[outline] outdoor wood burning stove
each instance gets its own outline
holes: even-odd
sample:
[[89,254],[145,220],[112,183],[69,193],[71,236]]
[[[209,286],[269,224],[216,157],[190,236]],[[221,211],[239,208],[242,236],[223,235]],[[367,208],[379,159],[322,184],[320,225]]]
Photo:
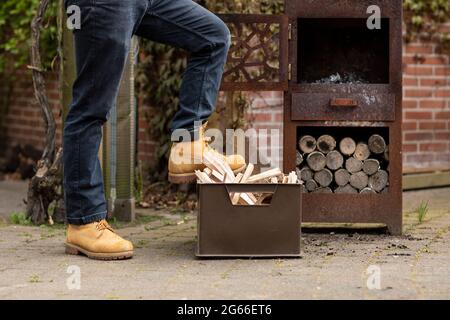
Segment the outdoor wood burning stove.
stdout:
[[[402,2],[398,0],[285,0],[285,15],[222,15],[223,20],[229,24],[233,41],[222,85],[222,90],[284,90],[284,138],[283,151],[284,171],[301,170],[312,180],[316,180],[317,187],[311,182],[303,198],[303,222],[368,223],[384,223],[391,234],[400,234],[402,226],[402,162],[401,158],[402,138],[401,130],[402,114]],[[377,5],[381,12],[380,29],[368,29],[367,22],[369,16],[368,7]],[[354,183],[346,185],[339,176],[336,182],[336,171],[348,171]],[[300,142],[309,139],[313,141],[309,149],[302,150]],[[349,140],[359,144],[356,151],[347,152]]]

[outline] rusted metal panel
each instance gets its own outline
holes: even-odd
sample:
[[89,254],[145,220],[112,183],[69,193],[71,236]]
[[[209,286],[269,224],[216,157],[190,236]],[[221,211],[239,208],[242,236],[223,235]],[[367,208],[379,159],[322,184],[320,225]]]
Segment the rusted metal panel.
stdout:
[[333,120],[362,121],[366,120],[379,121],[395,121],[395,95],[391,94],[370,94],[364,93],[339,96],[327,93],[292,93],[292,120]]
[[231,45],[221,85],[221,90],[226,91],[283,91],[287,89],[288,85],[288,17],[284,15],[235,14],[222,14],[218,16],[229,26],[231,34]]
[[[369,128],[384,127],[388,129],[389,141],[389,193],[368,195],[356,194],[303,194],[303,222],[385,223],[391,234],[401,234],[402,230],[402,116],[402,0],[285,0],[285,12],[289,17],[292,35],[289,44],[289,62],[292,66],[292,79],[289,83],[289,89],[284,94],[284,132],[283,153],[284,171],[294,171],[299,130],[303,127],[362,127]],[[389,18],[389,83],[381,84],[301,84],[298,77],[299,55],[299,46],[306,44],[299,43],[299,18],[368,18],[367,8],[372,5],[380,6],[382,17]],[[341,107],[345,110],[339,111],[341,106],[331,107],[329,102],[335,98],[357,100],[358,107]],[[369,108],[369,103],[361,105],[360,98],[365,95],[374,96],[378,98],[376,108]]]

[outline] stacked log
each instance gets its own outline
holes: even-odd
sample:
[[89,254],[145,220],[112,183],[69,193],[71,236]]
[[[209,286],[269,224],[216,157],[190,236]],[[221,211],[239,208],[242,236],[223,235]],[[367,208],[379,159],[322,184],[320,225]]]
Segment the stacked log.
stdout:
[[345,136],[339,137],[327,134],[319,136],[307,135],[300,136],[296,153],[297,176],[304,184],[304,190],[308,193],[339,193],[368,194],[387,193],[389,186],[389,146],[383,136],[379,134],[374,134],[363,138]]

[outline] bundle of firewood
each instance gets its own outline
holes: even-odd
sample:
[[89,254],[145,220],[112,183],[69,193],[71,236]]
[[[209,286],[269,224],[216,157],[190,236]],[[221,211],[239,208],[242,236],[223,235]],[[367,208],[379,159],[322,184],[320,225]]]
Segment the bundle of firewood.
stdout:
[[[246,167],[245,171],[242,173],[235,174],[223,158],[214,152],[208,151],[204,153],[203,158],[206,167],[203,171],[197,170],[195,172],[199,183],[235,183],[240,184],[267,183],[296,184],[301,182],[294,171],[286,175],[278,168],[274,168],[257,174],[252,175],[254,170],[254,165],[250,163]],[[230,198],[233,204],[252,205],[259,205],[264,203],[270,198],[270,194],[254,193],[247,192],[249,193],[231,193]]]
[[299,140],[296,160],[297,174],[304,183],[304,191],[314,193],[381,193],[388,192],[389,178],[389,148],[383,137],[377,134],[373,134],[367,140],[356,142],[352,137],[344,137],[338,141],[330,135],[323,135],[317,138],[310,135],[301,136]]

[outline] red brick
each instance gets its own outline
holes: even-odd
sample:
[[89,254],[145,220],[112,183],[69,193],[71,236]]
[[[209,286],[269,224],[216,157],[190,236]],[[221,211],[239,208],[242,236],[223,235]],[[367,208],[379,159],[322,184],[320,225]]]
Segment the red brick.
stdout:
[[282,123],[284,118],[284,114],[282,113],[276,113],[278,114],[274,114],[274,119],[272,119],[276,122],[280,122]]
[[413,109],[418,107],[418,101],[416,100],[405,100],[407,99],[403,100],[403,108],[408,109]]
[[269,113],[254,113],[249,116],[254,120],[252,121],[259,122],[271,122],[272,120],[271,114]]
[[450,111],[444,111],[440,112],[437,112],[435,115],[435,119],[450,119]]
[[444,86],[450,84],[450,82],[448,79],[444,78],[424,78],[420,79],[420,85],[423,86],[430,86],[434,87],[439,86]]
[[418,126],[417,127],[417,122],[413,122],[407,121],[409,122],[403,122],[402,126],[403,128],[403,130],[408,131],[416,130]]
[[433,53],[433,48],[431,45],[415,44],[410,44],[405,46],[405,51],[406,53],[415,54],[429,54]]
[[430,132],[406,132],[405,135],[405,140],[408,141],[428,141],[433,139],[433,134]]
[[439,67],[435,67],[435,75],[438,76],[450,76],[450,67],[448,66],[441,66]]
[[420,120],[425,119],[432,119],[432,113],[430,112],[418,112],[408,111],[410,112],[405,112],[405,119],[411,120],[414,119]]
[[403,85],[406,86],[418,86],[419,82],[420,81],[416,78],[412,77],[404,77],[403,81]]
[[442,140],[449,141],[450,139],[450,132],[448,131],[444,132],[436,132],[435,135],[435,139],[438,140]]
[[403,144],[402,150],[404,151],[402,152],[416,152],[418,149],[418,145],[416,144]]
[[424,144],[420,144],[420,151],[427,152],[439,152],[446,151],[447,149],[447,144],[445,143],[422,143]]
[[450,153],[446,153],[448,154],[437,154],[436,157],[436,161],[441,162],[450,163]]
[[436,97],[445,98],[450,98],[450,89],[438,89],[437,91],[436,89],[435,95]]
[[430,108],[437,109],[445,108],[446,106],[446,101],[442,100],[423,100],[421,101],[420,102],[420,108],[424,108],[426,109]]
[[433,68],[428,66],[423,66],[411,65],[407,65],[404,69],[404,73],[407,75],[432,75],[433,73]]
[[433,93],[433,91],[428,89],[408,89],[406,90],[405,91],[405,97],[432,97]]
[[424,64],[427,65],[444,65],[448,63],[448,58],[443,56],[439,56],[431,57],[427,56],[425,59]]
[[406,158],[406,162],[411,163],[416,163],[425,164],[428,162],[432,162],[434,159],[434,155],[432,154],[415,154],[411,155],[407,155]]
[[446,122],[430,121],[421,121],[423,122],[419,122],[419,129],[422,130],[445,130],[446,128]]

